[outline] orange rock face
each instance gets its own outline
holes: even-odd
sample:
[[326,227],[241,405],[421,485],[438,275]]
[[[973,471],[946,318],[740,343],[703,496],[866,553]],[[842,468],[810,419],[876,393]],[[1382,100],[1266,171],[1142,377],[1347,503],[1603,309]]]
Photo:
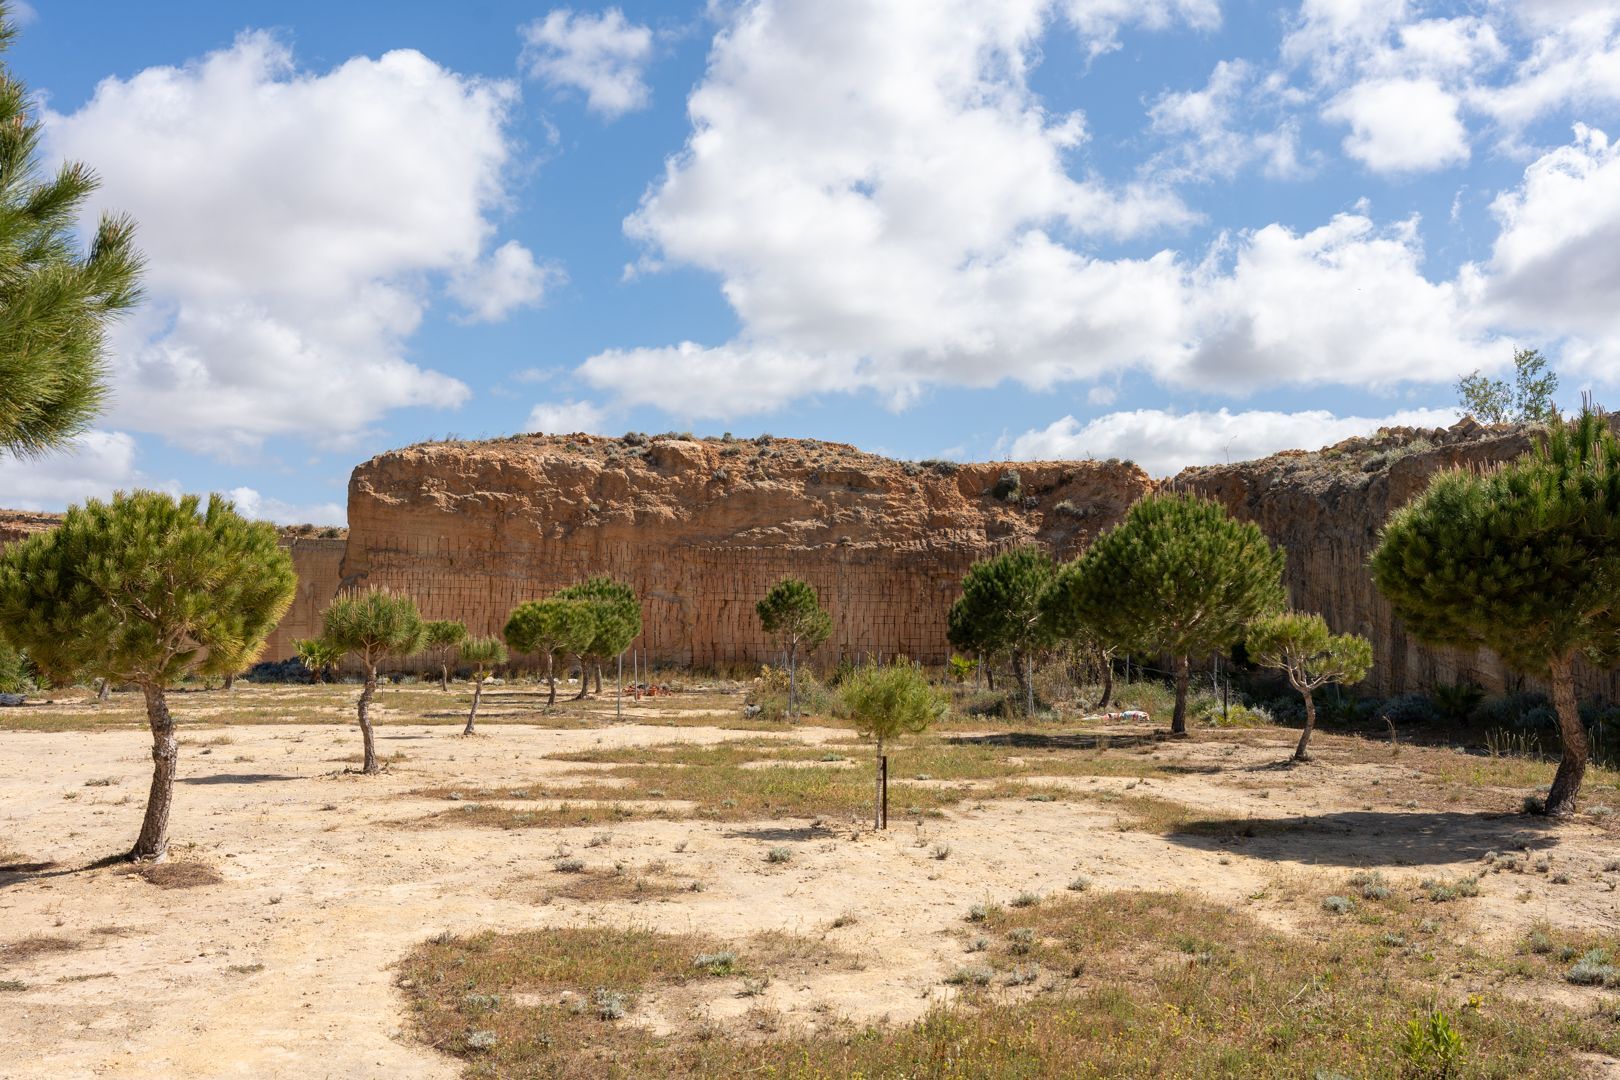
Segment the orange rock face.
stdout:
[[837,444],[785,439],[734,441],[661,438],[635,442],[580,436],[525,436],[485,443],[423,445],[380,455],[355,469],[349,491],[350,537],[343,580],[415,595],[427,617],[463,619],[474,634],[498,632],[512,606],[600,572],[631,582],[644,602],[644,634],[637,644],[655,661],[701,666],[770,660],[774,654],[753,611],[758,598],[782,576],[800,576],[818,589],[835,627],[820,659],[897,653],[936,663],[946,656],[945,616],[972,561],[1011,545],[1038,541],[1067,558],[1116,521],[1153,483],[1133,463],[1089,462],[993,464],[901,463]]

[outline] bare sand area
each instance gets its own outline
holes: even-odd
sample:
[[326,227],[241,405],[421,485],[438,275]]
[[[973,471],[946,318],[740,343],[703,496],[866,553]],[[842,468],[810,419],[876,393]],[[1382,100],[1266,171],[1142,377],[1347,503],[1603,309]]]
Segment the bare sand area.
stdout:
[[[1477,875],[1488,852],[1515,854],[1519,872],[1486,874],[1478,895],[1448,906],[1447,932],[1489,946],[1514,941],[1538,923],[1612,936],[1620,932],[1620,832],[1600,818],[1550,827],[1508,811],[1525,792],[1465,755],[1321,736],[1318,764],[1279,769],[1293,736],[1287,731],[1212,732],[1176,743],[1146,739],[1147,726],[1086,732],[1061,724],[1038,736],[984,731],[999,767],[1025,785],[1010,797],[991,780],[916,777],[901,746],[892,766],[918,793],[943,788],[958,801],[909,814],[901,796],[886,833],[869,829],[865,810],[736,821],[735,813],[682,817],[691,801],[667,803],[669,816],[510,828],[457,824],[461,808],[553,809],[609,767],[557,756],[672,744],[765,746],[761,739],[809,749],[796,760],[744,762],[750,770],[867,770],[870,760],[848,730],[807,724],[765,731],[706,726],[706,717],[742,716],[740,699],[644,701],[614,723],[611,707],[532,725],[540,696],[496,695],[476,737],[459,738],[450,706],[420,690],[383,699],[382,776],[347,773],[360,742],[345,710],[353,688],[243,688],[182,703],[183,742],[171,830],[174,863],[212,868],[218,882],[170,889],[97,860],[127,849],[138,827],[150,773],[149,739],[124,694],[103,714],[81,700],[0,713],[0,846],[8,849],[0,886],[0,1075],[7,1077],[458,1077],[463,1063],[417,1042],[395,967],[413,947],[436,934],[608,924],[732,938],[773,930],[825,940],[843,959],[777,981],[746,1000],[721,985],[643,1002],[634,1022],[674,1028],[697,1017],[724,1025],[763,1003],[806,1031],[828,1019],[910,1021],[957,992],[945,979],[963,960],[958,934],[971,905],[1062,893],[1081,876],[1092,889],[1186,891],[1309,936],[1322,899],[1357,869],[1380,869],[1398,889],[1418,892],[1420,879]],[[585,873],[650,872],[671,887],[624,899],[574,899],[557,894],[559,855],[582,860]],[[1497,991],[1501,980],[1482,969],[1446,989],[1451,996]],[[1620,793],[1600,777],[1589,801],[1620,804]],[[630,806],[662,797],[621,779]],[[15,730],[19,714],[34,728],[95,723],[94,730]],[[1198,826],[1152,825],[1153,815],[1180,814]],[[1593,1075],[1615,1075],[1613,1061],[1593,1059]],[[1597,991],[1567,987],[1573,1005]]]

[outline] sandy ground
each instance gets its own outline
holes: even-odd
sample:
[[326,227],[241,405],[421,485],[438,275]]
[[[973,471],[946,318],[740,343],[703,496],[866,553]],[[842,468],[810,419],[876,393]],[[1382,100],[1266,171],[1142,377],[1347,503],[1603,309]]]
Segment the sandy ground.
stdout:
[[[631,724],[581,730],[493,725],[471,740],[444,726],[381,728],[379,752],[404,756],[382,777],[343,775],[344,761],[359,750],[353,726],[247,726],[187,732],[171,827],[176,857],[206,860],[226,879],[205,888],[164,890],[113,869],[75,870],[129,845],[138,826],[151,764],[144,732],[0,733],[0,819],[5,847],[55,869],[0,874],[0,947],[37,935],[72,939],[79,948],[6,961],[0,977],[28,986],[0,997],[0,1075],[7,1077],[456,1077],[459,1064],[410,1042],[390,965],[432,933],[588,923],[597,920],[738,939],[767,928],[825,937],[865,969],[839,964],[769,986],[762,1002],[807,1025],[843,1018],[909,1020],[949,993],[941,978],[964,962],[956,932],[969,905],[1029,891],[1058,894],[1079,873],[1101,888],[1188,889],[1287,925],[1300,888],[1331,892],[1353,867],[1380,866],[1399,881],[1476,871],[1485,851],[1531,849],[1571,877],[1557,886],[1549,874],[1493,875],[1473,909],[1481,938],[1507,938],[1537,919],[1610,931],[1620,928],[1620,900],[1600,866],[1620,855],[1620,841],[1588,825],[1532,830],[1520,818],[1367,803],[1369,784],[1413,779],[1398,761],[1275,772],[1278,747],[1177,744],[1161,757],[1222,770],[1168,780],[1054,779],[1051,783],[1163,796],[1233,819],[1230,837],[1164,837],[1119,829],[1120,812],[1101,802],[970,803],[936,821],[898,819],[885,835],[842,822],[635,822],[613,825],[611,842],[590,848],[591,829],[400,828],[395,824],[446,808],[446,801],[402,798],[408,790],[446,783],[502,791],[580,768],[543,755],[606,745],[755,738],[758,733]],[[703,881],[705,890],[642,903],[542,900],[559,842],[596,867],[664,861],[673,877]],[[644,1012],[654,1024],[688,1022],[694,1009],[722,1020],[762,1001],[719,992],[711,1002],[652,1002]],[[1311,830],[1243,836],[1243,821],[1309,814]],[[799,727],[783,736],[814,743],[849,733]],[[795,854],[785,866],[766,863],[767,849],[787,845]],[[829,931],[831,920],[848,911],[857,922]],[[949,859],[932,858],[933,844],[949,844]]]

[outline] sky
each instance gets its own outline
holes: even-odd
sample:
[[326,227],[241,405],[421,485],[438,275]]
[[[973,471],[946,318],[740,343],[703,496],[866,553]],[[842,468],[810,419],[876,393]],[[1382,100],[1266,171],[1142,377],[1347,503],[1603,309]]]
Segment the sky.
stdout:
[[430,438],[668,430],[824,438],[907,459],[1130,457],[1155,474],[1330,442],[1392,423],[1433,426],[1455,420],[1458,376],[1508,371],[1515,347],[1540,348],[1562,377],[1559,405],[1620,389],[1620,0],[1303,0],[720,0],[563,7],[492,0],[386,3],[39,0],[13,7],[22,33],[3,61],[38,95],[49,161],[82,160],[102,178],[88,215],[130,213],[147,260],[146,301],[110,334],[111,405],[92,430],[61,454],[0,462],[0,506],[48,510],[129,487],[228,492],[249,515],[341,525],[352,466],[387,449]]

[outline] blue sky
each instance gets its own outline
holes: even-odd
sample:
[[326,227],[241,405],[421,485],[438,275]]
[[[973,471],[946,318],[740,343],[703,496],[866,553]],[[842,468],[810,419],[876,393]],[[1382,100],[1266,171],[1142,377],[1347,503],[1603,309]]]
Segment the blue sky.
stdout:
[[41,95],[51,154],[87,161],[104,179],[95,208],[134,213],[150,263],[148,304],[113,335],[114,406],[72,452],[33,462],[0,460],[0,504],[48,509],[130,485],[234,492],[245,510],[283,520],[340,521],[349,469],[375,452],[428,437],[558,430],[771,433],[832,439],[903,457],[1130,456],[1154,471],[1323,443],[1388,422],[1447,423],[1458,374],[1506,368],[1516,344],[1543,348],[1563,375],[1562,404],[1620,384],[1620,155],[1605,132],[1620,136],[1620,0],[1424,3],[1407,0],[1040,0],[897,2],[784,0],[559,8],[519,3],[36,3],[7,62]]

